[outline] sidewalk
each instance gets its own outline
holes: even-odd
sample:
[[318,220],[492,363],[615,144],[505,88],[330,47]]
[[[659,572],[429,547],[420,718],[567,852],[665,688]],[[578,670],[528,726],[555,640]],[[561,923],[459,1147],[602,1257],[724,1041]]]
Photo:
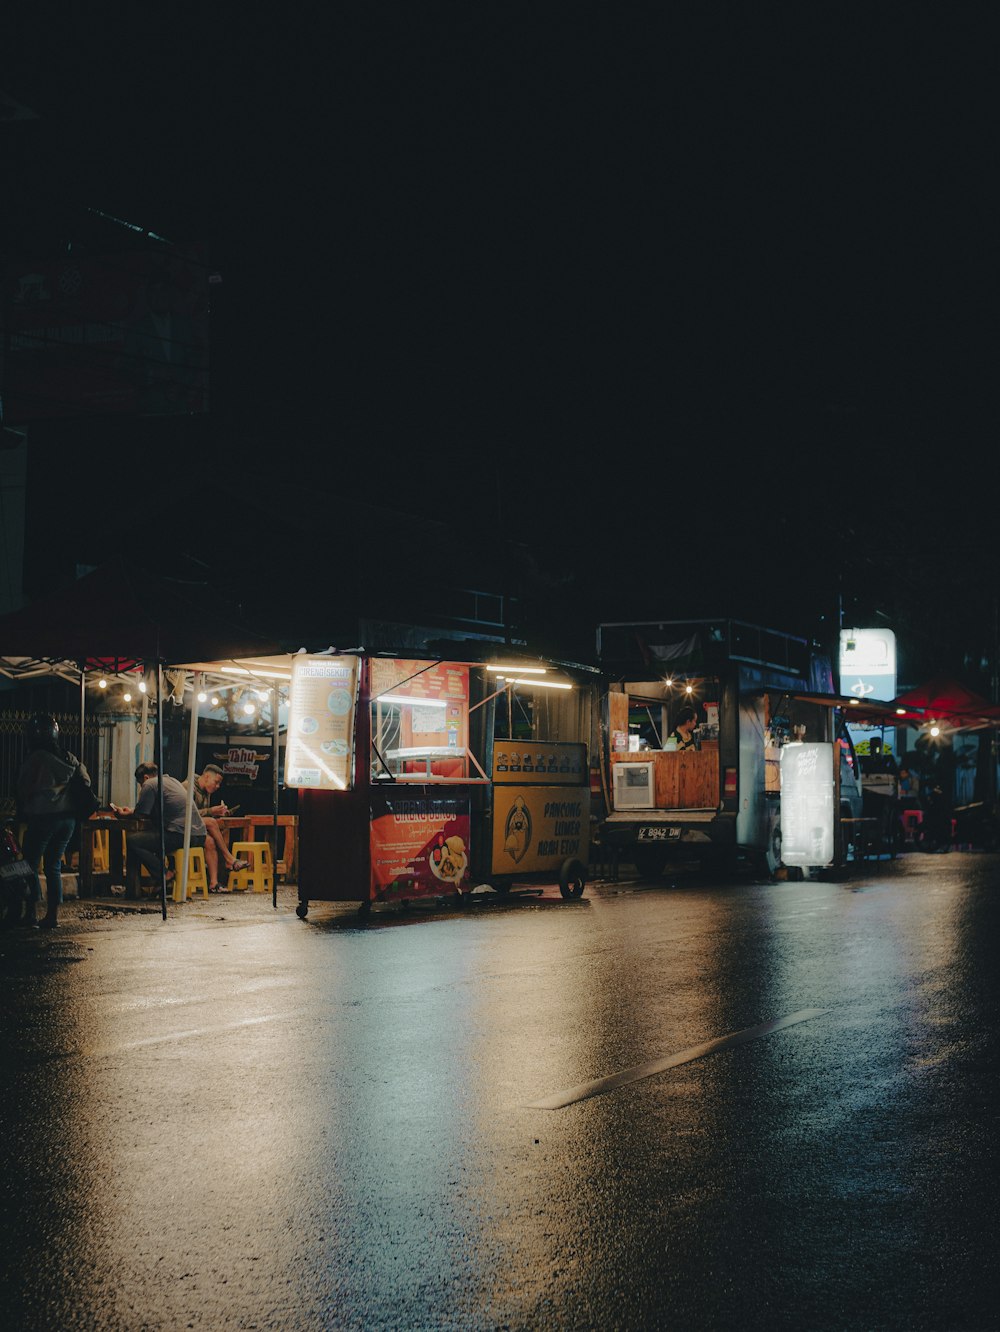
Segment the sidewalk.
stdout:
[[[151,896],[135,900],[108,894],[83,899],[67,896],[59,910],[59,926],[55,932],[40,932],[45,937],[119,927],[130,924],[150,925],[180,923],[258,923],[297,920],[298,892],[297,884],[278,884],[276,908],[271,893],[246,892],[210,894],[207,899],[200,894],[184,903],[176,903],[168,895],[164,922],[160,898]],[[431,915],[440,916],[505,906],[549,907],[564,902],[556,884],[533,887],[506,897],[482,890],[472,893],[461,902],[430,897],[404,903],[374,903],[368,915],[359,915],[359,902],[310,901],[306,920],[309,924],[328,923],[357,927],[367,924],[401,922]],[[589,885],[590,892],[599,888],[600,882]]]

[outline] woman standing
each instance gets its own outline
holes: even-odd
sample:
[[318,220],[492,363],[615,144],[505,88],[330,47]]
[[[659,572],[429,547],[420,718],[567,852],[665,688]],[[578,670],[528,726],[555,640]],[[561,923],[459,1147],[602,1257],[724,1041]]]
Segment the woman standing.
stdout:
[[[17,777],[17,805],[19,818],[26,824],[22,848],[25,858],[37,874],[44,863],[47,887],[47,913],[40,923],[43,928],[55,928],[62,897],[62,857],[75,829],[76,821],[70,788],[71,780],[78,771],[86,783],[90,784],[89,774],[78,758],[64,750],[60,743],[58,722],[50,714],[39,714],[32,718],[27,726],[28,754]],[[27,907],[26,924],[36,926],[36,906],[41,887],[36,885],[34,898]]]

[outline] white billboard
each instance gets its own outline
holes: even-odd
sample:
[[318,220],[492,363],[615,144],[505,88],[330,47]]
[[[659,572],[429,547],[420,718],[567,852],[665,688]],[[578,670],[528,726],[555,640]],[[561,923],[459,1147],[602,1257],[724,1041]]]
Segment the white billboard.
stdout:
[[781,857],[784,863],[791,866],[827,866],[834,859],[834,744],[794,742],[783,746],[780,752],[781,791],[780,795]]

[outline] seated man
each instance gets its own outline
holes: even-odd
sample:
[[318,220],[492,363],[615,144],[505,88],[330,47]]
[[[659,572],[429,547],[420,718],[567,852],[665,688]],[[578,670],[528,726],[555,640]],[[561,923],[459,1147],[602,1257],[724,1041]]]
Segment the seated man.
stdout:
[[218,822],[218,818],[226,815],[229,809],[224,802],[212,803],[212,797],[222,784],[224,774],[220,767],[211,763],[206,765],[202,773],[194,777],[194,804],[201,816],[206,829],[205,858],[209,881],[209,892],[222,892],[219,882],[219,856],[221,852],[226,871],[248,869],[248,862],[234,858],[229,848],[227,840]]
[[[153,825],[153,829],[128,833],[126,837],[126,882],[128,895],[138,897],[141,868],[144,864],[154,878],[159,879],[164,870],[160,855],[159,812],[157,794],[158,766],[147,761],[136,768],[134,777],[140,786],[140,792],[133,811],[113,806],[115,813],[124,816],[132,815],[149,819]],[[183,847],[188,796],[184,786],[176,779],[165,774],[162,776],[164,847],[167,857]],[[197,809],[192,809],[190,846],[204,847],[206,839],[205,826]],[[168,864],[166,868],[166,883],[171,886],[175,874]]]

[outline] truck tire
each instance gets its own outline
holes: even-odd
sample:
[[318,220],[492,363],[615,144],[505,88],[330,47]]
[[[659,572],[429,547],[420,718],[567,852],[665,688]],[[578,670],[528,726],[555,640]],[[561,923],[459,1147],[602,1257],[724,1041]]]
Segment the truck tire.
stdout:
[[666,853],[655,845],[637,845],[631,849],[632,860],[635,865],[641,879],[656,879],[660,877],[665,866],[666,858]]
[[773,877],[782,866],[781,851],[782,840],[780,820],[773,825],[765,853],[765,862],[769,874]]
[[577,899],[582,896],[586,882],[586,868],[580,860],[570,858],[564,861],[559,873],[559,886],[562,897],[566,899]]

